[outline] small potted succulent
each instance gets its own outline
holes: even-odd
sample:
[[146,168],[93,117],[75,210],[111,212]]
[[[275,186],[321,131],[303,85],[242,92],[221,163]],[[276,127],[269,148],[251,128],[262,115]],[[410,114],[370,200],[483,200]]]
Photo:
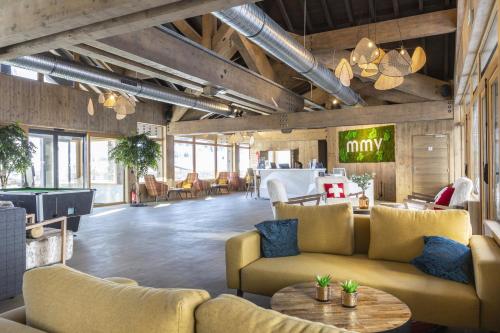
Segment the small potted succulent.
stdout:
[[329,275],[322,275],[324,276],[317,275],[316,278],[316,299],[321,302],[326,302],[330,301],[330,284],[333,278]]
[[368,189],[370,181],[373,179],[372,175],[368,174],[369,173],[365,173],[361,175],[352,175],[351,180],[353,182],[358,185],[359,188],[361,188],[362,192],[361,196],[359,198],[359,208],[362,209],[368,209],[369,207],[369,199],[364,192]]
[[341,289],[342,287],[341,296],[341,302],[342,306],[351,308],[356,307],[358,299],[358,289],[359,285],[356,281],[350,280],[348,280],[341,283]]

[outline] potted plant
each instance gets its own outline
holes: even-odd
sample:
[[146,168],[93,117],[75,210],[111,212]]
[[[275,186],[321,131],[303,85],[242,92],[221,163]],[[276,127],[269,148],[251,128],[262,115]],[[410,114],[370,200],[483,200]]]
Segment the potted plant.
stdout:
[[128,168],[134,176],[134,185],[132,191],[135,191],[135,200],[132,201],[131,206],[142,206],[140,199],[140,192],[139,179],[147,173],[148,168],[152,168],[156,169],[158,166],[158,160],[161,156],[161,149],[160,145],[145,134],[136,135],[120,138],[116,146],[109,153],[110,158],[122,164]]
[[368,189],[370,181],[373,179],[372,175],[368,174],[369,173],[365,173],[361,175],[354,175],[351,177],[351,181],[352,181],[358,185],[361,189],[362,190],[362,194],[359,198],[359,208],[362,209],[368,209],[369,207],[369,199],[364,192]]
[[324,276],[317,275],[316,278],[316,299],[321,302],[326,302],[330,301],[330,284],[333,278],[329,275],[322,275]]
[[341,290],[341,302],[342,306],[351,308],[356,307],[358,299],[358,289],[359,285],[356,281],[350,280],[348,280],[341,283],[342,292]]
[[[18,172],[25,175],[26,169],[32,166],[32,155],[35,151],[35,147],[33,143],[29,142],[28,138],[22,128],[16,123],[14,123],[0,128],[0,180],[1,186],[4,190],[7,186],[8,179],[12,172]],[[23,183],[26,183],[24,179]]]

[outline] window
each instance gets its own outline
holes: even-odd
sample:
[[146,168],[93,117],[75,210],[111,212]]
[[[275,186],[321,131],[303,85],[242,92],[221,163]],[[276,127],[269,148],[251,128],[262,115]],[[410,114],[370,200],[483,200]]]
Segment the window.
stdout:
[[217,146],[217,172],[228,172],[232,171],[232,147],[230,146]]
[[38,80],[38,73],[34,71],[18,67],[14,66],[11,66],[11,74],[15,76],[16,76],[33,80]]
[[495,18],[490,29],[488,33],[484,44],[481,50],[480,55],[480,60],[481,72],[483,75],[497,47],[498,41],[498,31],[497,18],[495,15]]
[[246,174],[249,167],[250,169],[250,147],[246,145],[239,145],[239,171],[240,177],[244,177]]
[[[148,138],[152,139],[157,142],[160,146],[160,155],[157,162],[157,168],[148,168],[147,174],[152,175],[158,180],[164,180],[164,133],[165,129],[164,126],[153,124],[138,122],[137,125],[137,134],[147,134]],[[142,182],[145,180],[141,177],[140,182]]]
[[471,168],[471,178],[474,184],[474,193],[480,193],[480,145],[480,127],[479,118],[478,99],[476,99],[473,104],[472,114],[471,133],[471,159],[472,163]]
[[196,156],[195,161],[196,159],[196,164],[195,169],[200,179],[215,179],[215,146],[213,145],[196,144],[196,148],[195,150]]
[[184,180],[187,176],[188,173],[193,172],[193,160],[194,162],[193,153],[193,143],[185,142],[180,142],[176,141],[174,144],[174,164],[175,180]]
[[124,169],[122,165],[117,163],[109,158],[109,152],[118,144],[116,139],[109,138],[91,137],[90,142],[90,186],[97,190],[95,194],[95,204],[107,204],[124,202]]
[[36,150],[32,157],[32,172],[28,172],[29,178],[28,183],[33,187],[53,187],[54,185],[53,173],[54,167],[53,136],[49,134],[39,134],[29,133],[29,141],[34,144]]

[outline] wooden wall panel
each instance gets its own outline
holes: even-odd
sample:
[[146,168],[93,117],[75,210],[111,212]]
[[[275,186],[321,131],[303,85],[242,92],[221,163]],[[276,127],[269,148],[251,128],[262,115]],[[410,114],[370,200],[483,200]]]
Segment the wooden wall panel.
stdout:
[[453,120],[440,120],[442,121],[422,122],[416,122],[400,124],[396,124],[396,187],[397,191],[396,196],[397,201],[402,201],[413,192],[412,184],[413,182],[412,173],[413,167],[412,158],[412,136],[417,135],[444,134],[449,135],[450,141],[450,163],[449,167],[450,173],[450,183],[456,178],[455,172],[454,151],[455,146],[453,133]]
[[[17,122],[30,126],[46,128],[59,128],[72,131],[93,132],[103,134],[128,135],[136,132],[136,122],[144,122],[164,125],[164,104],[150,101],[143,103],[137,103],[136,113],[122,120],[116,120],[114,111],[105,109],[98,103],[96,94],[87,92],[69,87],[54,85],[7,75],[0,74],[0,123]],[[95,116],[90,116],[87,112],[87,104],[90,96],[94,102]]]

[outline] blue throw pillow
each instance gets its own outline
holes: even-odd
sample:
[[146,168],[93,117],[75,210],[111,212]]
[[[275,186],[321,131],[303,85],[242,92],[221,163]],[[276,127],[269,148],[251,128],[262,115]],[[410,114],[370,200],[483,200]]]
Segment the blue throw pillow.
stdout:
[[469,276],[471,260],[471,253],[470,248],[460,243],[444,237],[434,236],[425,236],[424,241],[425,245],[422,254],[411,261],[412,264],[425,273],[442,278],[463,283],[469,283]]
[[279,220],[265,221],[260,223],[255,226],[261,235],[261,249],[264,257],[269,258],[277,257],[294,256],[300,254],[298,247],[297,233],[298,221],[297,219],[287,219],[283,220]]

